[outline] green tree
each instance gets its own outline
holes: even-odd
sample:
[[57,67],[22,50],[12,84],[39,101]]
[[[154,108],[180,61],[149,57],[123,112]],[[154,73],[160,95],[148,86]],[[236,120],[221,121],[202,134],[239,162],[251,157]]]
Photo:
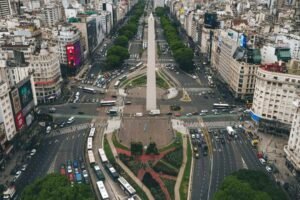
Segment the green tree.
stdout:
[[148,146],[146,150],[146,154],[153,154],[158,155],[159,153],[158,149],[155,142],[151,142]]
[[174,54],[175,59],[179,65],[180,68],[185,71],[192,71],[194,67],[193,64],[193,51],[189,48],[182,48],[175,51]]
[[225,178],[220,188],[216,193],[213,200],[225,200],[230,199],[245,200],[275,200],[286,200],[288,199],[286,195],[279,186],[277,186],[263,171],[246,170],[242,169],[244,170],[240,170]]
[[128,38],[126,36],[122,35],[118,37],[117,37],[114,42],[115,44],[116,45],[124,47],[127,47],[128,45]]
[[45,177],[41,179],[38,179],[31,184],[25,187],[25,188],[21,195],[21,200],[54,200],[56,199],[65,200],[73,199],[71,200],[90,200],[94,199],[94,197],[90,187],[84,184],[76,184],[72,187],[66,176],[64,176],[57,174],[50,174]]
[[127,48],[116,45],[112,46],[109,50],[108,48],[107,55],[108,56],[112,55],[119,56],[122,61],[125,59],[128,59],[129,57],[129,53]]
[[120,67],[120,66],[122,63],[121,58],[119,56],[115,55],[108,55],[106,58],[106,66],[110,69],[112,69]]
[[131,151],[131,155],[142,155],[143,153],[143,144],[140,142],[132,142],[131,145],[131,149],[130,147]]

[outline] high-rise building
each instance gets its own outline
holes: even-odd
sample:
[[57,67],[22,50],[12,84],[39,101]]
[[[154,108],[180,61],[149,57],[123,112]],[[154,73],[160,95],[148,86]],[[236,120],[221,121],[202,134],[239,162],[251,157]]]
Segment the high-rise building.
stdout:
[[287,166],[292,172],[295,176],[299,176],[300,174],[300,96],[299,89],[297,92],[298,96],[296,100],[293,103],[294,109],[293,107],[294,115],[292,125],[289,138],[288,143],[284,148],[284,151],[286,155],[286,164]]
[[46,49],[42,49],[34,55],[32,55],[31,60],[29,66],[29,70],[33,72],[33,77],[36,93],[38,103],[43,103],[50,102],[54,100],[61,95],[61,84],[62,80],[61,75],[59,59],[57,54]]
[[0,17],[5,17],[12,14],[11,6],[10,1],[11,0],[0,0]]
[[62,18],[62,10],[60,6],[55,4],[49,4],[51,5],[46,5],[43,9],[44,19],[47,26],[55,26]]
[[294,115],[294,109],[293,102],[297,97],[296,91],[300,84],[300,76],[295,74],[289,73],[287,67],[282,63],[275,63],[273,64],[263,65],[257,70],[256,77],[256,82],[251,115],[253,120],[257,122],[259,130],[270,133],[277,133],[288,134]]

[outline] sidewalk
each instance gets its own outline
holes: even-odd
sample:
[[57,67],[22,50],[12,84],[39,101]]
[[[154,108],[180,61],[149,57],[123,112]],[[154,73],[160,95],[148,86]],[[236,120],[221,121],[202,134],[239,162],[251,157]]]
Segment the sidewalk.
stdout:
[[[185,169],[187,160],[187,155],[186,157],[187,151],[187,137],[186,135],[182,135],[183,141],[183,165],[182,165],[178,174],[175,186],[175,200],[180,200],[180,188],[181,184]],[[189,193],[188,191],[188,195],[189,197]]]
[[111,149],[117,163],[135,182],[145,193],[147,196],[149,200],[154,200],[154,198],[151,193],[149,189],[131,172],[131,170],[118,159],[118,155],[115,146],[113,145],[112,138],[112,134],[110,133],[111,134],[107,134],[108,143],[109,143]]

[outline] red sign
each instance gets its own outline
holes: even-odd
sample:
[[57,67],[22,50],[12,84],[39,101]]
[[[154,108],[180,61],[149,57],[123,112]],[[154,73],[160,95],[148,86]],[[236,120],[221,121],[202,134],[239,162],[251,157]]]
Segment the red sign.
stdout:
[[25,119],[21,111],[15,116],[15,121],[17,130],[23,129],[22,128],[25,124],[25,122],[26,124]]

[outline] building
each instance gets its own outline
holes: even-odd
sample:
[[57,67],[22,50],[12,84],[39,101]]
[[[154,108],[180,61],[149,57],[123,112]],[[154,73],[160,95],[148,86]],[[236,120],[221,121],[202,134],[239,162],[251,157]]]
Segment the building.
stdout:
[[262,64],[269,64],[281,61],[287,62],[291,59],[291,55],[290,48],[288,44],[274,44],[268,43],[270,44],[265,44],[261,50],[262,58]]
[[255,76],[258,66],[261,62],[260,53],[260,49],[252,49],[247,47],[242,43],[240,39],[242,36],[237,32],[230,30],[231,31],[221,33],[217,40],[218,44],[217,48],[212,48],[212,50],[217,52],[211,52],[214,57],[215,67],[219,76],[219,79],[226,84],[227,84],[234,97],[237,98],[247,100],[251,100],[252,98],[255,86]]
[[10,5],[10,0],[0,0],[0,17],[5,17],[12,14],[11,3]]
[[286,157],[286,163],[287,167],[291,170],[294,175],[299,177],[300,173],[300,100],[299,89],[298,91],[298,95],[297,99],[293,102],[294,110],[294,115],[292,124],[289,138],[288,143],[284,148],[284,150]]
[[62,9],[59,5],[53,4],[49,4],[51,5],[47,5],[43,8],[44,20],[46,25],[50,27],[55,25],[62,20]]
[[77,73],[78,69],[80,68],[83,61],[83,51],[82,47],[83,45],[81,39],[81,33],[75,26],[68,24],[58,25],[58,30],[56,40],[57,38],[58,50],[59,59],[62,69],[62,73],[63,75],[68,74],[73,74]]
[[43,103],[50,102],[54,100],[61,95],[61,84],[62,80],[61,75],[60,65],[58,57],[56,53],[49,51],[44,48],[39,51],[41,52],[37,52],[31,57],[31,61],[29,65],[29,70],[33,72],[33,77],[35,88],[38,103]]
[[9,154],[12,149],[12,146],[8,144],[9,142],[7,141],[11,141],[17,133],[15,125],[14,118],[11,101],[10,98],[10,89],[8,84],[2,81],[0,84],[0,145],[0,167],[2,163],[2,160],[5,156]]
[[294,115],[295,109],[293,105],[293,101],[296,100],[297,96],[296,90],[300,85],[300,76],[295,74],[290,74],[287,66],[283,63],[276,63],[272,64],[264,65],[258,68],[256,75],[256,82],[252,108],[251,115],[252,118],[257,124],[260,131],[277,134],[278,133],[284,134],[288,134],[291,126]]
[[153,4],[154,9],[158,7],[164,7],[164,0],[155,0],[153,1],[154,5]]

